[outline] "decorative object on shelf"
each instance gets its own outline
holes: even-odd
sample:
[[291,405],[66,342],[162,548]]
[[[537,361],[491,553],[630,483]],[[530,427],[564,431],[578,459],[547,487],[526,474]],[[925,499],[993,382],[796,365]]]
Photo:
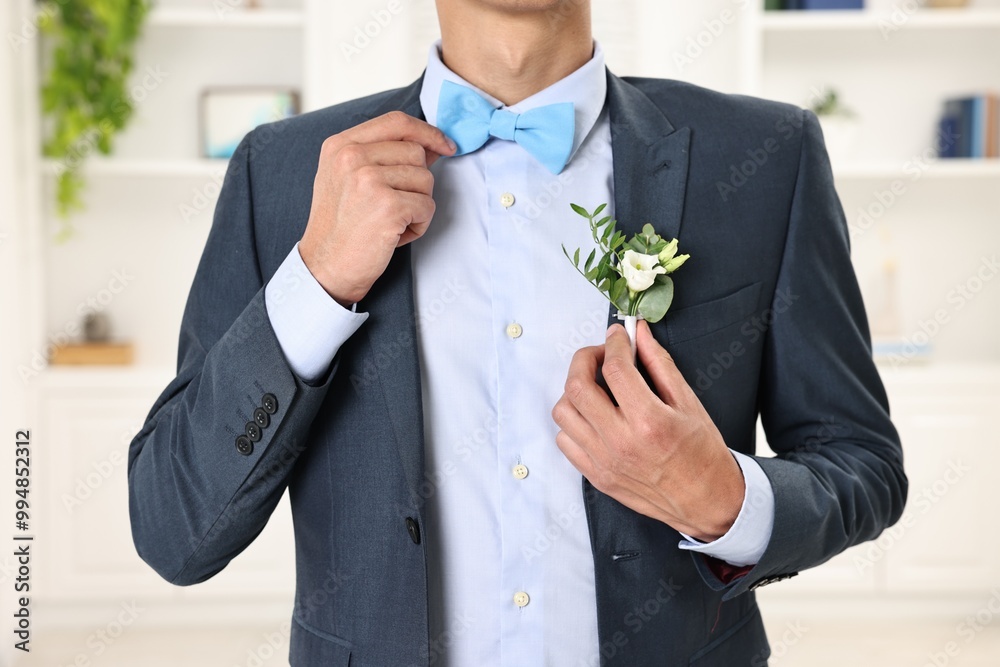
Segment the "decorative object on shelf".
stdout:
[[201,156],[211,158],[230,158],[245,135],[259,125],[293,116],[299,113],[299,92],[291,88],[265,87],[239,88],[218,87],[204,90],[200,101]]
[[[689,254],[677,255],[678,239],[668,241],[658,236],[650,224],[645,224],[641,232],[626,242],[624,233],[616,230],[616,221],[609,216],[599,217],[606,207],[606,203],[597,207],[592,213],[577,204],[571,204],[573,211],[587,219],[596,247],[590,253],[581,269],[579,247],[571,257],[564,244],[562,250],[578,271],[619,309],[617,317],[623,321],[630,340],[633,359],[636,351],[636,325],[639,318],[655,323],[664,317],[672,302],[674,291],[672,278],[668,275],[679,269],[689,258]],[[603,253],[595,265],[598,249]]]
[[856,151],[859,125],[857,116],[854,111],[844,105],[835,89],[829,88],[821,91],[817,91],[813,98],[810,108],[819,119],[823,132],[826,147],[832,162],[839,163],[854,157]]
[[995,94],[982,94],[968,97],[950,99],[945,101],[943,114],[939,124],[940,143],[939,158],[1000,158],[1000,97]]
[[105,342],[109,340],[111,336],[111,325],[109,317],[104,312],[92,312],[85,317],[83,322],[84,338],[86,342]]
[[51,353],[50,363],[54,365],[127,365],[133,362],[134,354],[133,343],[126,341],[113,341],[111,320],[105,312],[90,312],[83,318],[83,341],[54,346]]
[[883,259],[873,287],[869,319],[873,356],[878,363],[896,366],[929,361],[932,350],[931,340],[934,330],[914,331],[910,336],[905,335],[899,304],[900,298],[900,284],[898,278],[898,261],[892,248],[891,233],[887,227],[883,226],[879,228]]
[[60,165],[56,189],[56,209],[62,222],[56,236],[56,241],[64,241],[72,235],[69,214],[82,208],[83,177],[80,172],[83,161],[95,151],[105,154],[111,153],[113,136],[126,127],[134,112],[133,96],[128,87],[128,79],[133,67],[133,51],[151,4],[149,0],[60,0],[46,3],[39,15],[46,17],[39,25],[49,40],[51,52],[47,57],[50,64],[41,89],[41,109],[51,122],[50,136],[44,142],[43,151],[46,156],[55,159]]

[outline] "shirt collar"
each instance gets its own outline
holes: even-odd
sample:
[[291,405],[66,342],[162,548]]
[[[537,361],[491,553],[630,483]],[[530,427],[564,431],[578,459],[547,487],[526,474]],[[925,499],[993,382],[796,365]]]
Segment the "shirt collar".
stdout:
[[569,160],[574,155],[595,124],[605,104],[607,89],[605,58],[599,43],[595,39],[593,56],[589,61],[567,76],[526,99],[508,107],[495,98],[465,80],[446,66],[441,59],[440,52],[441,41],[437,40],[430,48],[427,66],[423,78],[420,95],[420,102],[427,122],[436,126],[437,107],[442,83],[446,80],[471,88],[481,95],[497,108],[505,108],[515,113],[521,113],[537,107],[560,102],[570,102],[574,104],[575,120],[574,138]]

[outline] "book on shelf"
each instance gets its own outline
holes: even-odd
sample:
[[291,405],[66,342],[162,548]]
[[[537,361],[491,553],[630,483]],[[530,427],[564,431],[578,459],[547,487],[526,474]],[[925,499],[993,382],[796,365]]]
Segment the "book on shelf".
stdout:
[[994,92],[958,98],[947,99],[944,103],[942,116],[939,122],[938,130],[941,138],[939,156],[943,158],[1000,158],[1000,99]]
[[864,8],[864,0],[765,0],[765,10],[774,11],[783,10],[859,10]]

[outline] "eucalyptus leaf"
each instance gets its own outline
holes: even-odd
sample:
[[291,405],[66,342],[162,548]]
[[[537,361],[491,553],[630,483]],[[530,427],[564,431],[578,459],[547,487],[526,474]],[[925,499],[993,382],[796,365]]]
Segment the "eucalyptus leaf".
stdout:
[[626,245],[630,248],[634,250],[639,253],[646,254],[646,247],[641,240],[637,237],[633,237]]
[[638,305],[638,312],[647,322],[654,323],[662,319],[671,305],[674,292],[673,281],[668,277],[666,282],[656,282],[643,293]]
[[648,254],[659,254],[659,252],[667,246],[667,241],[661,238],[660,240],[649,246],[649,250]]

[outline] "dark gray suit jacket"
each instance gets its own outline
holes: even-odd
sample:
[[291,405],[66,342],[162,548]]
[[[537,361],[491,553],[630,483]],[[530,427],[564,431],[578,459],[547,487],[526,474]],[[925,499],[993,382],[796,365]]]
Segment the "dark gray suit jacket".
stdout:
[[[753,454],[758,412],[777,458],[758,458],[774,490],[775,512],[772,538],[759,564],[735,579],[718,561],[677,549],[677,531],[629,509],[582,482],[596,571],[599,639],[605,665],[628,667],[680,665],[763,666],[770,652],[752,589],[817,565],[852,545],[874,538],[901,516],[907,488],[898,436],[890,420],[884,390],[871,358],[868,325],[849,255],[848,232],[816,117],[793,106],[713,92],[676,81],[616,77],[608,73],[616,215],[628,236],[648,221],[698,259],[685,266],[672,311],[651,329],[697,392],[731,449]],[[340,350],[328,373],[313,386],[298,379],[287,364],[265,311],[264,287],[306,227],[316,166],[323,139],[392,109],[420,117],[420,82],[258,128],[245,138],[231,162],[183,318],[176,377],[157,400],[130,448],[128,463],[131,526],[138,554],[159,574],[176,585],[196,584],[218,573],[258,535],[287,486],[294,518],[297,580],[291,638],[292,667],[400,667],[429,664],[426,561],[420,529],[434,482],[425,471],[421,401],[409,245],[397,250],[387,270],[357,307],[371,317]]]

